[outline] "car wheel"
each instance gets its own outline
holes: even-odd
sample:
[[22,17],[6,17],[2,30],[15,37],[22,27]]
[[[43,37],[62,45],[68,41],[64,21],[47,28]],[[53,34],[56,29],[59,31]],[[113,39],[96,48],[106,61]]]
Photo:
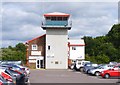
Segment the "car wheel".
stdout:
[[105,74],[105,76],[103,76],[107,79],[111,77],[110,76],[109,74]]
[[95,75],[98,76],[100,75],[100,72],[95,72]]
[[71,65],[70,68],[71,69],[73,70],[74,69],[74,65]]
[[89,70],[88,69],[86,73],[89,74]]
[[83,72],[85,73],[85,68],[83,68]]
[[83,68],[80,68],[80,71],[83,72]]

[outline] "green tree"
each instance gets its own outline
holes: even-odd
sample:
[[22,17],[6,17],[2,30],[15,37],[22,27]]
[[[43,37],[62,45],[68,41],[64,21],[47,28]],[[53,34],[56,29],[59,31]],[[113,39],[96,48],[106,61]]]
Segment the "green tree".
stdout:
[[20,43],[19,43],[14,47],[9,46],[8,48],[3,48],[2,51],[2,60],[20,60],[24,62],[25,64],[26,60],[26,48],[24,44]]
[[0,49],[0,60],[2,60],[2,49]]
[[15,47],[16,51],[26,52],[26,46],[22,43],[18,43]]
[[113,43],[116,48],[120,49],[120,24],[117,24],[113,25],[113,26],[106,36],[108,38],[108,42],[109,42]]
[[87,53],[85,56],[85,60],[90,61],[94,63],[97,63],[95,59],[95,56],[89,56]]
[[103,54],[101,55],[99,55],[95,57],[96,63],[100,64],[103,63],[109,63],[110,60],[109,57]]
[[[102,59],[102,57],[100,56],[106,57],[106,60],[108,56],[109,59],[107,60],[112,61],[118,61],[119,63],[120,59],[120,56],[119,58],[120,54],[120,24],[115,24],[117,25],[113,25],[113,26],[106,36],[101,36],[94,38],[88,36],[86,37],[87,36],[84,37],[85,43],[86,45],[85,50],[87,57],[85,57],[89,60],[94,61],[92,62],[104,63],[102,62],[101,61]],[[99,62],[97,61],[100,59],[101,59],[100,61],[101,62]],[[105,64],[106,62],[104,60]]]
[[85,41],[85,45],[86,43],[85,50],[86,54],[90,55],[88,56],[93,56],[94,54],[95,42],[94,42],[92,37],[86,36],[83,38]]

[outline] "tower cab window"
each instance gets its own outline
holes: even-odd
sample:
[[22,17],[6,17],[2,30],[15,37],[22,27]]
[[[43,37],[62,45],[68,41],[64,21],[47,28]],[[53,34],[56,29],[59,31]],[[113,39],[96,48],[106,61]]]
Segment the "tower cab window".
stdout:
[[68,17],[46,17],[46,20],[57,21],[55,20],[60,21],[67,21],[68,19]]
[[57,20],[56,17],[51,17],[51,20]]
[[46,17],[46,20],[51,20],[51,18],[50,17]]
[[57,20],[62,21],[62,17],[58,17]]
[[65,22],[68,18],[69,17],[63,17],[63,19]]

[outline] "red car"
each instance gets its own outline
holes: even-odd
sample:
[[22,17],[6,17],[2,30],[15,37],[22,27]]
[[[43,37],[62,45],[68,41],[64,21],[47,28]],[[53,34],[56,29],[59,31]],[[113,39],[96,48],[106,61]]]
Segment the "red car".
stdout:
[[106,70],[100,73],[100,75],[104,78],[116,77],[120,77],[120,66],[116,66],[112,69]]

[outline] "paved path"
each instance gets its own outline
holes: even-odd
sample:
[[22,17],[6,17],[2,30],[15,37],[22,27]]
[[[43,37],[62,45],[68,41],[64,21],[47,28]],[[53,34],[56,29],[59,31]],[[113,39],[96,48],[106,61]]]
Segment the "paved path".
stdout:
[[30,79],[30,83],[114,83],[118,82],[118,79],[104,79],[100,77],[92,76],[87,75],[80,72],[76,72],[69,70],[31,70]]

